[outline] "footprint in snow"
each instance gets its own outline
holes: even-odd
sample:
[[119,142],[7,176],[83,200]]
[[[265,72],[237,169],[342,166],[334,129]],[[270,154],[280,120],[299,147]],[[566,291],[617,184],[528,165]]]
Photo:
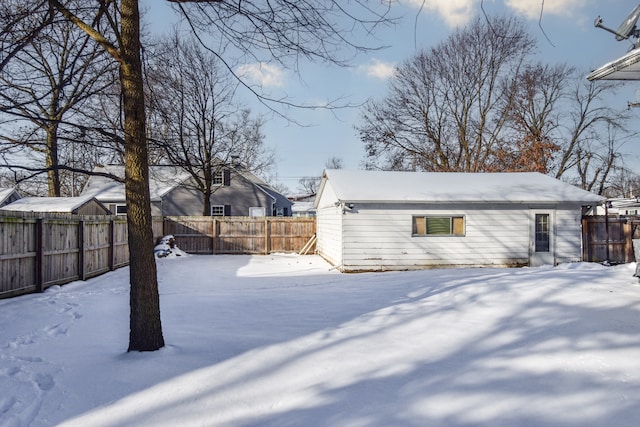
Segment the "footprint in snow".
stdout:
[[56,336],[67,335],[68,331],[68,327],[62,323],[58,323],[44,328],[44,332],[49,336],[54,337]]
[[36,373],[34,380],[40,390],[44,391],[48,391],[52,389],[55,385],[55,381],[51,375],[47,374],[38,373],[37,375]]

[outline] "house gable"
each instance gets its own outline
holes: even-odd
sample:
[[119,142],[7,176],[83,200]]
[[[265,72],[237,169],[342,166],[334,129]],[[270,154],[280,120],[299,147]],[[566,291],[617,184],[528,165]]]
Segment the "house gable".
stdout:
[[0,207],[4,206],[17,200],[21,198],[22,197],[15,188],[0,188]]
[[[277,208],[282,208],[287,216],[291,215],[291,202],[254,175],[241,169],[225,168],[223,172],[223,178],[211,197],[211,204],[218,211],[226,215],[243,216],[249,215],[250,208],[263,208],[266,215],[272,215]],[[150,166],[150,190],[153,215],[180,216],[199,216],[203,214],[204,199],[201,192],[196,189],[193,177],[180,168],[169,166]],[[125,198],[124,184],[104,176],[94,175],[89,180],[82,195],[93,196],[110,207],[112,211],[123,209],[126,203]],[[122,165],[96,167],[97,172],[107,173],[117,176],[124,176],[124,169]]]

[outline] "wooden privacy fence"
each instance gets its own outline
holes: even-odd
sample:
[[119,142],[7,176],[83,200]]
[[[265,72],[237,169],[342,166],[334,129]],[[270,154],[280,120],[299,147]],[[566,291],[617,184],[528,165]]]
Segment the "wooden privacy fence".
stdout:
[[177,244],[181,250],[194,254],[267,254],[277,252],[300,252],[315,234],[315,218],[269,217],[164,217],[164,235],[174,235]]
[[[57,214],[11,213],[1,213],[0,218],[0,298],[34,292],[40,292],[51,286],[87,279],[128,264],[129,259],[127,223],[125,217],[105,216],[82,216]],[[154,221],[154,233],[162,234],[162,218]]]
[[608,261],[615,264],[622,263],[627,263],[635,261],[633,246],[633,239],[640,238],[640,230],[637,229],[640,224],[640,218],[636,217],[600,216],[588,216],[582,218],[583,252],[583,260],[589,262],[601,262]]

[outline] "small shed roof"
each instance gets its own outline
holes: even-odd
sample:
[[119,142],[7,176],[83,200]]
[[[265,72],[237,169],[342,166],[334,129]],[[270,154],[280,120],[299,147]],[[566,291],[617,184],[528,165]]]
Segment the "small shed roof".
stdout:
[[0,209],[11,211],[32,212],[45,212],[68,213],[72,213],[86,204],[93,200],[93,197],[83,197],[26,197],[4,206]]
[[493,173],[420,172],[380,171],[357,171],[341,170],[325,170],[318,194],[323,191],[324,186],[329,180],[338,199],[344,202],[496,202],[519,202],[542,203],[575,202],[589,204],[601,203],[605,198],[554,178],[535,172]]

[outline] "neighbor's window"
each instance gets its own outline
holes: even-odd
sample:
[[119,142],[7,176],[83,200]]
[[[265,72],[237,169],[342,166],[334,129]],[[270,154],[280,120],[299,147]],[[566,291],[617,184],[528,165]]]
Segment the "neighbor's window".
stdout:
[[413,235],[421,236],[422,235],[440,235],[463,236],[465,231],[464,216],[413,216]]
[[211,216],[224,216],[225,212],[224,205],[213,205],[215,206],[211,206]]
[[224,185],[224,169],[221,169],[215,173],[212,180],[212,184],[215,185]]
[[118,215],[126,215],[127,213],[127,206],[125,205],[115,205],[115,214]]

